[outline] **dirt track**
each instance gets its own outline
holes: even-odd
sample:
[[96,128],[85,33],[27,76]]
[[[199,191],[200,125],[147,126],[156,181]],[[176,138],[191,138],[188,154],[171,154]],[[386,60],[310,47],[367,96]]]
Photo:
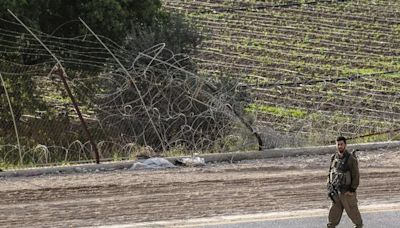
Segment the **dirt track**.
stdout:
[[[0,179],[0,227],[74,227],[178,219],[195,218],[219,215],[247,214],[263,212],[329,208],[329,202],[325,194],[325,184],[329,155],[308,157],[284,158],[243,162],[236,164],[211,164],[201,168],[180,168],[158,171],[118,171],[108,172]],[[361,169],[361,185],[358,192],[360,204],[365,205],[377,203],[400,203],[400,149],[387,151],[360,152],[359,156]]]

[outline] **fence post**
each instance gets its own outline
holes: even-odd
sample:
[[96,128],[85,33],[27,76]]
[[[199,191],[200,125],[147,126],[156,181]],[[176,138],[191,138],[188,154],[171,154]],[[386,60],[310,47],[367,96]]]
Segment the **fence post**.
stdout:
[[82,116],[78,105],[77,104],[75,99],[64,76],[65,72],[60,61],[55,55],[38,37],[20,20],[12,11],[8,9],[8,12],[26,29],[43,47],[52,57],[56,60],[58,69],[57,68],[60,77],[63,82],[65,88],[71,100],[80,120],[84,131],[89,139],[95,153],[96,163],[99,164],[100,162],[99,154],[96,143],[94,141],[91,136],[86,124]]
[[59,65],[57,70],[56,71],[60,77],[69,96],[74,107],[75,111],[76,111],[82,125],[82,127],[90,142],[94,150],[95,154],[96,163],[99,164],[100,162],[99,152],[96,144],[91,136],[91,135],[87,127],[87,125],[82,115],[78,105],[73,95],[65,78],[66,73],[65,72],[61,65]]
[[20,160],[19,162],[21,166],[23,162],[22,153],[21,147],[19,139],[18,131],[16,122],[14,114],[11,103],[7,90],[5,83],[1,74],[0,72],[0,76],[1,84],[2,84],[4,88],[5,94],[7,98],[8,103],[12,118],[14,126],[14,128],[17,140],[18,147]]

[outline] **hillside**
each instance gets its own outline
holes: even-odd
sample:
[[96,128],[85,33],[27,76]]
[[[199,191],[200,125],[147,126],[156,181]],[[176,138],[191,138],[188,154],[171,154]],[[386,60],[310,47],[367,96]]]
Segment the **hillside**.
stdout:
[[[342,134],[348,137],[357,137],[378,132],[393,131],[400,129],[400,119],[398,114],[400,110],[400,1],[393,0],[383,1],[362,0],[354,1],[319,1],[308,4],[299,4],[306,1],[258,1],[188,0],[184,1],[164,0],[164,7],[169,10],[185,14],[201,28],[205,38],[194,59],[198,62],[201,74],[216,76],[224,75],[240,79],[242,86],[250,87],[254,101],[246,110],[254,114],[259,129],[272,128],[275,132],[292,137],[302,137],[311,139],[315,142],[327,141],[337,134]],[[384,140],[396,137],[396,132],[387,136]]]

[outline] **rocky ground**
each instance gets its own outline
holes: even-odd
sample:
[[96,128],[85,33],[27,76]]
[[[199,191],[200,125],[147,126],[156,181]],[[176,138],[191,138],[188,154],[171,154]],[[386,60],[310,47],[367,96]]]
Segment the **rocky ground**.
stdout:
[[[0,178],[0,227],[69,227],[118,224],[153,221],[207,217],[211,216],[262,213],[298,210],[327,209],[330,203],[326,196],[325,185],[330,155],[319,155],[317,156],[303,156],[246,161],[232,164],[228,163],[208,164],[203,167],[192,168],[184,167],[162,170],[122,170],[103,172],[51,175],[31,177]],[[368,205],[400,202],[400,149],[358,152],[361,175],[361,182],[358,192],[360,205]]]

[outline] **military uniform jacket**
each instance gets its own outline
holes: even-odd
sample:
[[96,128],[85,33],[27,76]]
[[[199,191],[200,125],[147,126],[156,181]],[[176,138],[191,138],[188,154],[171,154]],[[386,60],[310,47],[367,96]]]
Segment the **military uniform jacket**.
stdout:
[[334,179],[335,175],[343,175],[339,190],[342,193],[349,191],[354,193],[359,185],[359,171],[358,162],[357,158],[346,150],[341,158],[338,152],[332,155],[331,158],[330,171],[328,177],[328,184]]

